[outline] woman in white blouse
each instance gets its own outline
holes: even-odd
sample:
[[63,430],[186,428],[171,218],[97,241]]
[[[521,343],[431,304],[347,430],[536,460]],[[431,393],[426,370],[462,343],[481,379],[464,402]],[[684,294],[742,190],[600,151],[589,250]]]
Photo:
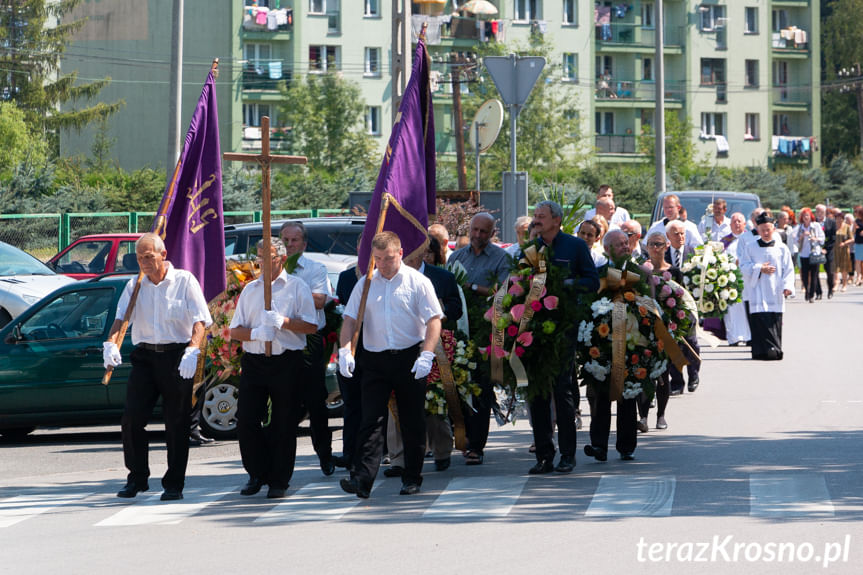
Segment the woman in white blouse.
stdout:
[[[825,238],[821,224],[815,221],[811,208],[805,207],[799,213],[799,224],[797,228],[795,242],[798,248],[802,284],[805,291],[807,301],[812,303],[816,290],[816,286],[820,284],[819,273],[821,263],[813,263],[809,261],[813,256],[818,257],[822,255],[822,248]],[[821,298],[820,294],[817,299]]]

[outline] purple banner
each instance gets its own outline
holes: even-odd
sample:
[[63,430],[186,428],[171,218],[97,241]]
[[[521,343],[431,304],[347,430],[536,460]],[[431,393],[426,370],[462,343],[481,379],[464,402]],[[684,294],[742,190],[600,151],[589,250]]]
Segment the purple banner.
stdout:
[[217,105],[214,77],[211,71],[204,86],[186,135],[182,154],[164,195],[158,213],[165,216],[164,226],[158,228],[161,218],[157,216],[153,231],[161,234],[166,244],[167,258],[176,268],[188,270],[196,276],[208,301],[220,294],[226,287],[221,161]]
[[371,241],[377,229],[383,194],[390,193],[407,214],[402,213],[391,205],[387,211],[383,230],[395,232],[401,240],[405,257],[424,247],[427,240],[428,215],[435,213],[436,207],[434,118],[429,79],[429,60],[424,42],[421,38],[417,44],[412,71],[400,106],[397,120],[393,127],[372,198],[359,251],[358,265],[363,272],[367,271],[371,253]]

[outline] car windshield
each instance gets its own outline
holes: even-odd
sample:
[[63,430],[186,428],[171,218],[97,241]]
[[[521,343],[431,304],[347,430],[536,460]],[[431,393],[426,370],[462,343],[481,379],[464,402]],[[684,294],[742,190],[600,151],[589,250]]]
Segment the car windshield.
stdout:
[[0,276],[29,275],[55,275],[51,269],[37,259],[23,251],[8,244],[0,242]]
[[[712,204],[713,198],[706,196],[690,197],[692,196],[683,196],[680,203],[687,209],[687,219],[697,225],[705,214],[708,205]],[[726,217],[730,217],[734,212],[741,212],[747,220],[751,212],[758,207],[756,200],[749,198],[736,198],[726,197],[727,206]],[[722,197],[717,194],[717,198]]]

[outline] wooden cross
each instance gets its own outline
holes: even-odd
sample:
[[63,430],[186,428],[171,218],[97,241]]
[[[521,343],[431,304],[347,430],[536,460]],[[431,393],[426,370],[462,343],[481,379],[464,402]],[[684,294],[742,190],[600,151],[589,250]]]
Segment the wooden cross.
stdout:
[[[270,261],[271,247],[271,203],[270,180],[270,167],[272,163],[283,164],[307,164],[307,158],[303,156],[270,155],[270,119],[267,115],[261,119],[262,145],[260,154],[234,153],[224,153],[223,158],[227,161],[256,162],[262,168],[262,200],[263,252],[266,256],[262,262],[262,273],[264,285],[264,310],[271,310],[272,269]],[[272,345],[269,340],[266,344],[266,355],[270,357]]]

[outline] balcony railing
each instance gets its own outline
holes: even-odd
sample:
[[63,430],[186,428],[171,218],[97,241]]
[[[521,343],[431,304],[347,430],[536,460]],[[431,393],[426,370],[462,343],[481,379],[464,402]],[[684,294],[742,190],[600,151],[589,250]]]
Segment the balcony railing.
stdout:
[[[656,38],[656,30],[652,28],[646,28],[636,24],[616,23],[597,25],[595,29],[595,39],[603,45],[613,45],[617,44],[637,46],[655,46]],[[674,47],[683,45],[684,31],[682,26],[666,26],[664,36],[664,46]]]
[[[608,79],[597,78],[595,85],[595,99],[605,101],[624,100],[656,101],[656,82]],[[683,101],[685,94],[685,82],[665,82],[665,99],[672,101]]]
[[804,30],[793,26],[777,32],[772,32],[772,47],[774,51],[782,52],[801,53],[808,53],[808,33]]
[[293,20],[292,9],[288,8],[285,9],[265,11],[246,6],[243,12],[243,29],[252,32],[267,32],[274,33],[288,31],[292,30]]
[[242,85],[244,90],[277,90],[279,81],[290,81],[290,72],[287,67],[290,65],[290,62],[279,60],[257,60],[247,62],[243,69],[243,81]]
[[637,150],[637,141],[635,135],[627,134],[618,135],[610,134],[601,135],[597,134],[595,137],[595,146],[599,153],[614,154],[635,154]]
[[783,104],[802,105],[811,103],[811,90],[807,87],[784,85],[773,85],[773,100],[774,104]]
[[423,23],[428,23],[427,41],[430,46],[440,44],[442,40],[463,40],[486,41],[496,40],[496,28],[491,21],[469,17],[454,16],[445,20],[437,16],[414,14],[412,18],[412,42],[416,42]]

